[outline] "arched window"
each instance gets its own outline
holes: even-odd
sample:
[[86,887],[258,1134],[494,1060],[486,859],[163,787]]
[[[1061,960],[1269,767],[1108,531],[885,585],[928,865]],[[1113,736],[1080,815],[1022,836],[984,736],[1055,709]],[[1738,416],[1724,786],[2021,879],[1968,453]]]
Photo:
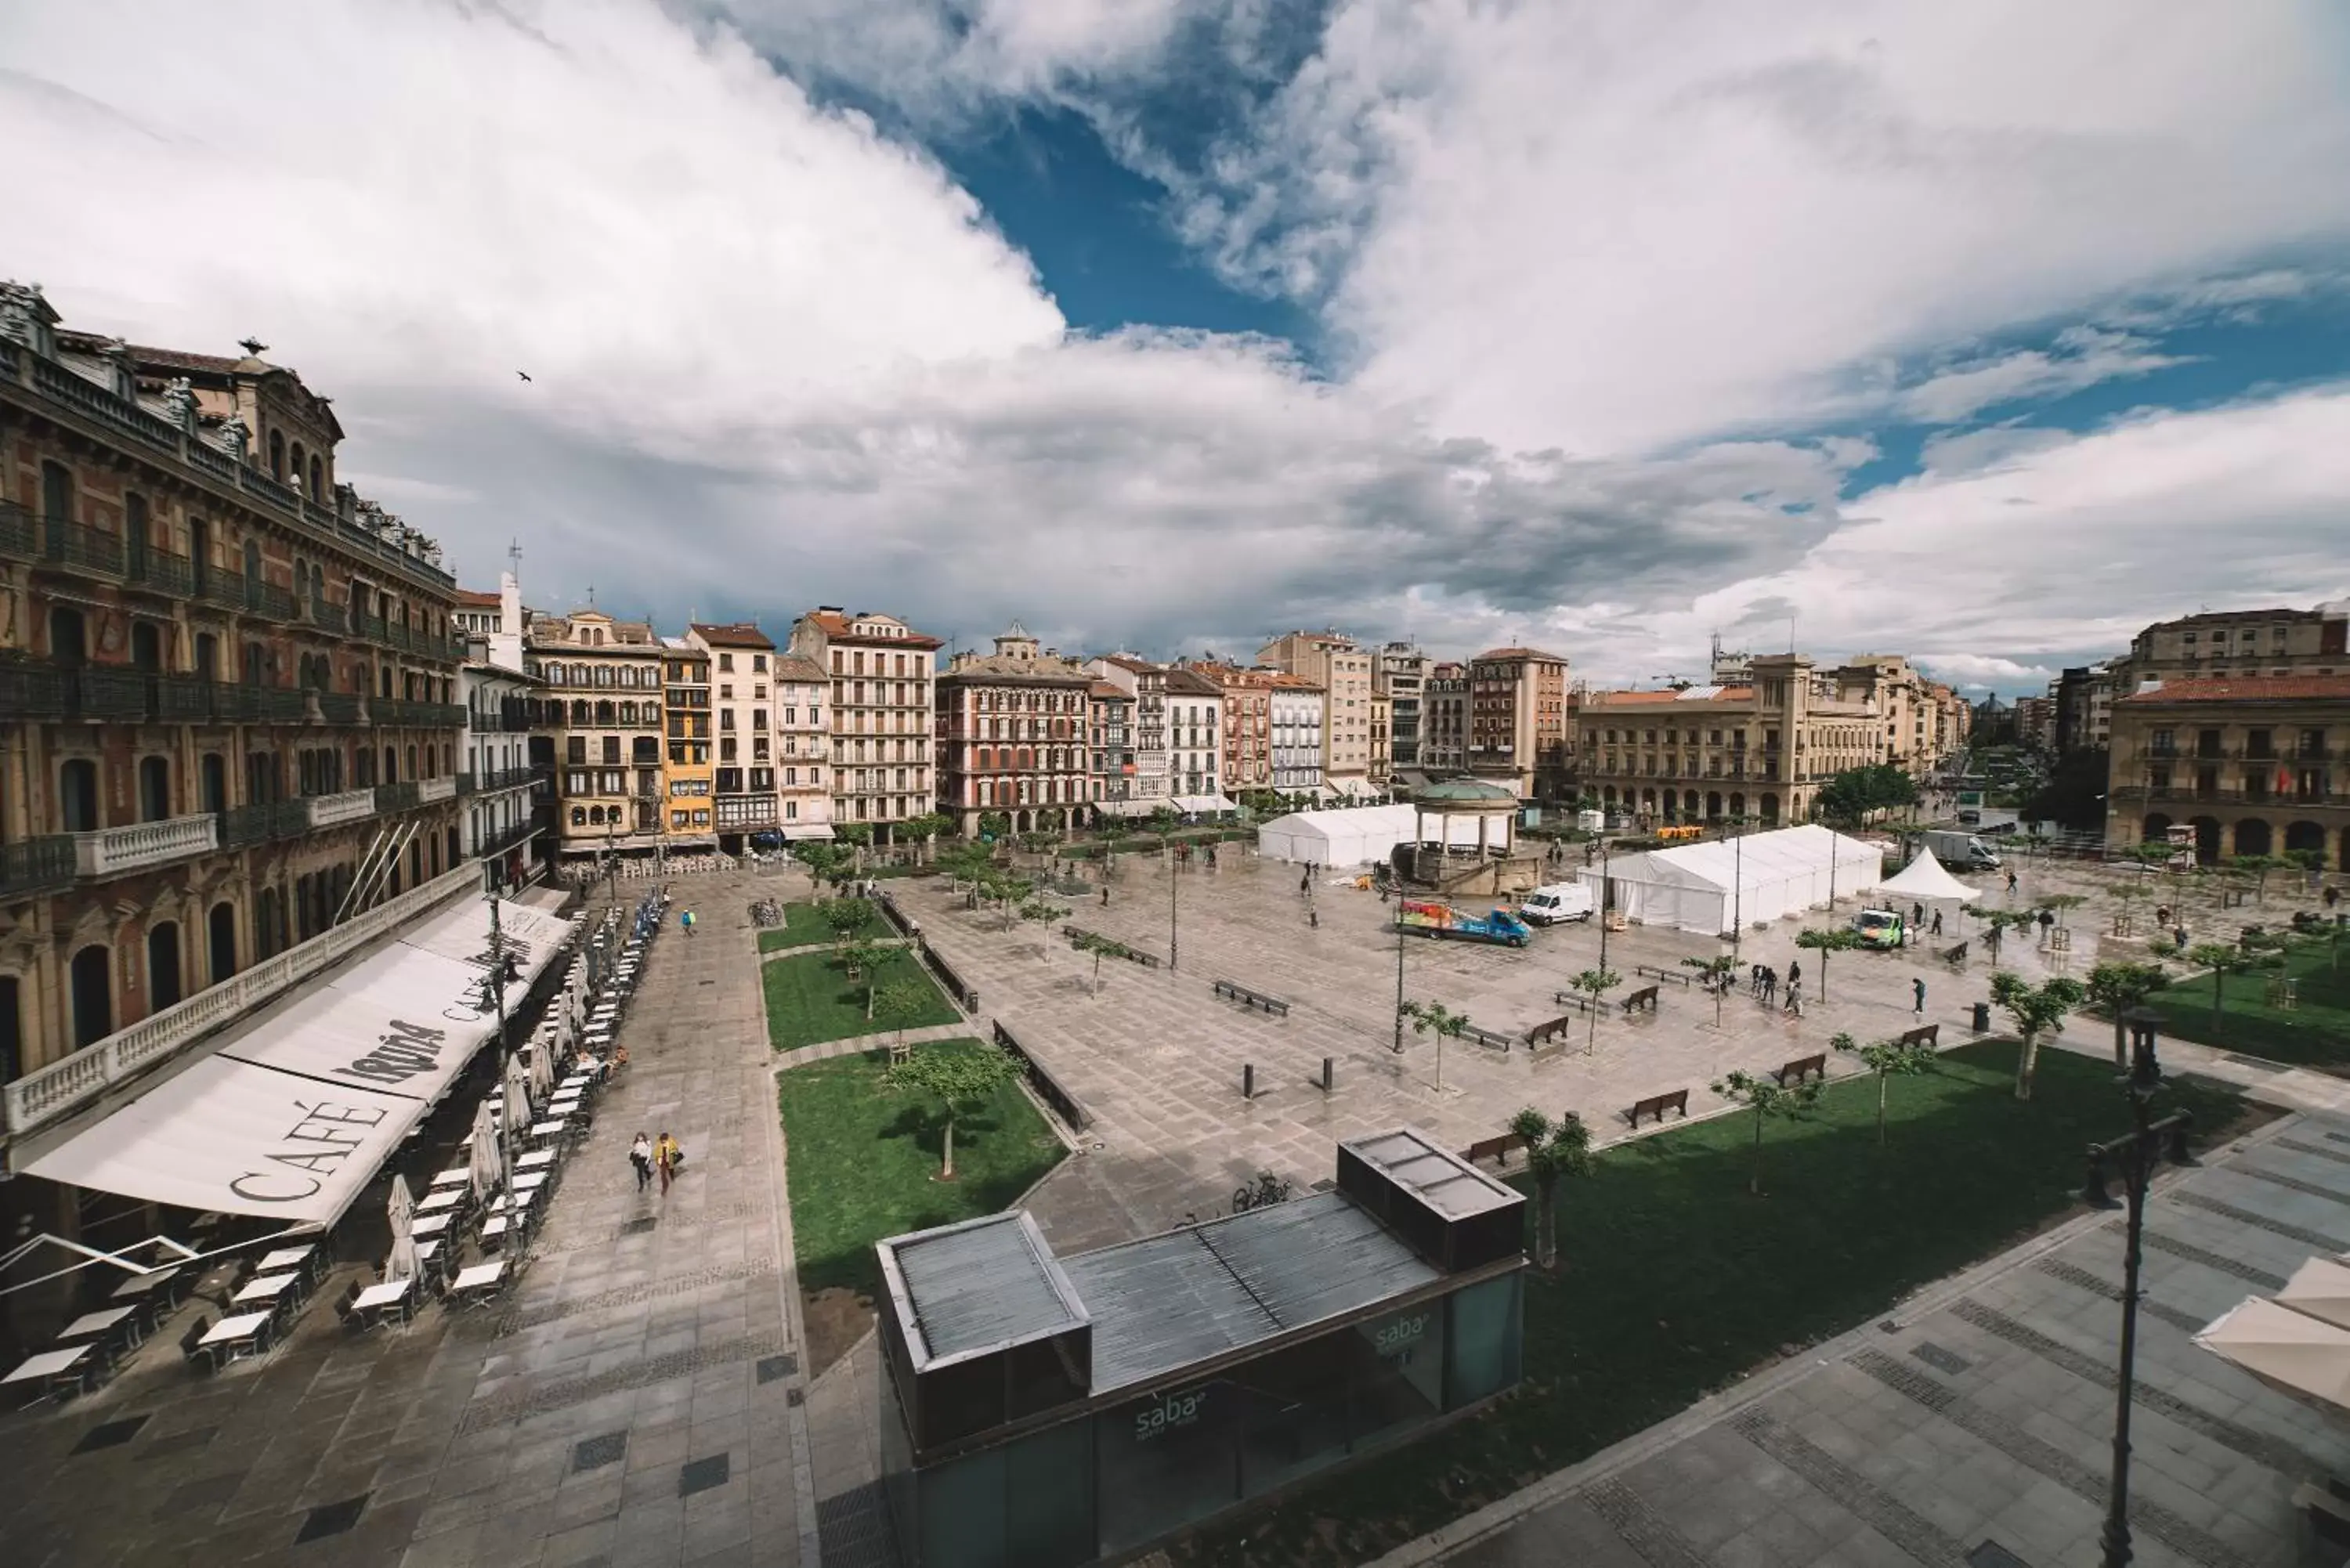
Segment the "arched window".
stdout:
[[383,773],[381,782],[387,784],[399,782],[397,750],[391,746],[386,746],[381,750]]
[[286,477],[286,444],[281,432],[271,431],[268,440],[268,452],[272,476],[282,482]]
[[215,753],[206,753],[200,758],[200,807],[206,813],[221,813],[227,809],[225,795],[225,764],[222,756]]
[[308,462],[308,488],[312,499],[324,504],[326,493],[323,464],[320,459],[314,454]]
[[48,618],[49,651],[52,660],[68,667],[78,667],[88,660],[88,646],[86,623],[81,611],[68,607],[59,606],[51,608]]
[[587,813],[586,808],[575,805],[571,808],[570,816],[571,825],[575,826],[587,826]]
[[160,630],[153,623],[142,620],[133,623],[131,639],[132,659],[135,668],[147,674],[161,673],[162,669],[161,637]]
[[150,1012],[157,1012],[175,1004],[182,996],[182,960],[179,925],[166,920],[151,928],[147,938],[147,961]]
[[110,950],[101,944],[91,944],[76,952],[70,963],[70,992],[73,1037],[76,1048],[89,1045],[109,1034],[113,1028],[113,980]]
[[208,917],[208,936],[211,982],[218,984],[233,977],[237,971],[235,914],[232,904],[224,900],[213,905]]
[[575,699],[571,705],[571,722],[574,726],[586,727],[592,722],[592,708],[590,702],[584,699]]

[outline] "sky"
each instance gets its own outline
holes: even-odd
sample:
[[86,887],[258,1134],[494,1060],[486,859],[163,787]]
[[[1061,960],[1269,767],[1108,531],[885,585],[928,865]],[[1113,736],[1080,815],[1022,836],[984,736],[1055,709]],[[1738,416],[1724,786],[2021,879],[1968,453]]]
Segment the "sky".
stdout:
[[489,587],[516,544],[528,603],[784,626],[816,603],[887,610],[966,647],[1018,620],[1064,649],[1245,654],[1281,629],[1331,626],[1457,658],[1502,642],[1549,647],[1601,685],[1703,676],[1708,645],[1905,654],[1970,691],[2028,692],[2163,617],[2350,596],[2350,12],[2322,0],[1921,4],[1433,0],[19,0],[0,9],[0,130],[12,187],[0,275],[42,285],[69,327],[214,353],[252,334],[338,409],[340,475],[441,541],[463,583]]

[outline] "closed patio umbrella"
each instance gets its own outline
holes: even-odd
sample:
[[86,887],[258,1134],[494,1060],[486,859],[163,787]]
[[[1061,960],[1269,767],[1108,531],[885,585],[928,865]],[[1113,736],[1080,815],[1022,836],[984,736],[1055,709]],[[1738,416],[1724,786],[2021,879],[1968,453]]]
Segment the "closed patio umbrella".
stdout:
[[414,1200],[404,1177],[395,1173],[387,1207],[392,1241],[386,1269],[388,1279],[411,1279],[417,1276],[420,1269],[413,1231]]
[[477,1107],[469,1155],[469,1167],[473,1192],[477,1201],[485,1201],[501,1177],[497,1135],[490,1100],[485,1096]]

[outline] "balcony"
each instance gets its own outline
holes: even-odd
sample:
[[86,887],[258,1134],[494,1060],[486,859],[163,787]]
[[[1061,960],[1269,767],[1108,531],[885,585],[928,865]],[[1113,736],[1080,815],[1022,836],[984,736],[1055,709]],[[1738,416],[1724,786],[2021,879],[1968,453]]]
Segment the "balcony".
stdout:
[[53,835],[0,846],[0,898],[14,898],[62,888],[71,883],[77,871],[77,843],[72,835]]
[[146,546],[135,546],[128,552],[126,580],[129,585],[175,597],[187,597],[192,590],[193,574],[189,558]]
[[300,689],[256,686],[246,688],[255,694],[260,721],[270,723],[306,723],[309,716],[308,694]]
[[419,785],[414,780],[374,785],[376,809],[385,813],[413,808],[421,803]]
[[56,516],[39,518],[34,524],[36,560],[43,566],[118,579],[124,575],[124,545],[120,536]]
[[310,831],[309,801],[296,800],[250,805],[233,808],[219,815],[218,844],[221,848],[234,848],[271,840],[297,836]]
[[474,852],[477,857],[484,857],[503,854],[527,842],[543,829],[539,823],[526,819],[504,828],[492,830],[482,843],[476,846]]
[[371,787],[361,787],[332,794],[307,797],[306,801],[311,827],[323,829],[372,817],[376,815],[376,791]]
[[456,779],[452,774],[417,781],[419,804],[428,805],[444,802],[453,799],[456,793]]
[[73,717],[88,720],[144,720],[148,706],[147,677],[140,671],[128,668],[84,667],[71,671],[71,696],[74,709]]
[[242,576],[207,570],[199,576],[193,589],[192,597],[198,603],[234,611],[242,611],[246,607]]
[[217,820],[208,813],[74,834],[76,873],[84,878],[118,876],[166,864],[218,849]]
[[305,623],[318,629],[339,635],[348,634],[348,617],[344,607],[313,595],[304,605],[302,618]]
[[462,773],[456,775],[457,793],[467,795],[494,792],[529,784],[545,775],[547,770],[529,765],[473,773]]
[[212,721],[214,711],[213,683],[192,675],[156,675],[150,678],[149,704],[153,719],[165,723],[206,723]]
[[0,713],[10,719],[63,719],[72,709],[72,684],[68,672],[50,665],[25,660],[0,661]]
[[337,724],[357,724],[361,719],[361,700],[358,695],[350,693],[314,692],[322,719],[327,722]]

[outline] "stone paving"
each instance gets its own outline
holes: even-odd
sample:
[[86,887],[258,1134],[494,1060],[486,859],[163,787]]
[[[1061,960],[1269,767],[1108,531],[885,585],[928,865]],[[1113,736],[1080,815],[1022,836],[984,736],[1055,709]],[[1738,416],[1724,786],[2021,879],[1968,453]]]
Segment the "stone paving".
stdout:
[[[1680,959],[1721,951],[1712,940],[1647,927],[1607,934],[1607,964],[1634,986],[1660,983],[1659,1012],[1626,1018],[1612,1006],[1593,1032],[1579,1020],[1558,1052],[1537,1057],[1520,1043],[1505,1053],[1459,1040],[1444,1046],[1443,1095],[1435,1091],[1436,1044],[1406,1030],[1404,1054],[1393,1052],[1398,940],[1376,894],[1320,882],[1310,925],[1295,868],[1226,846],[1213,873],[1197,864],[1175,873],[1177,970],[1104,961],[1100,995],[1092,993],[1093,962],[1035,927],[969,909],[938,879],[895,885],[926,937],[978,987],[984,1012],[1003,1022],[1096,1117],[1085,1154],[1048,1179],[1033,1209],[1055,1247],[1070,1251],[1151,1232],[1229,1206],[1232,1192],[1262,1168],[1305,1186],[1331,1176],[1335,1141],[1409,1122],[1428,1127],[1456,1147],[1499,1134],[1521,1106],[1580,1112],[1602,1143],[1627,1134],[1623,1113],[1638,1097],[1687,1087],[1692,1116],[1721,1106],[1706,1086],[1728,1068],[1765,1069],[1822,1051],[1837,1030],[1878,1039],[1912,1026],[1912,976],[1928,981],[1926,1021],[1939,1023],[1945,1045],[1969,1039],[1970,1004],[1988,997],[1988,962],[1958,972],[1928,952],[1835,954],[1828,971],[1828,995],[1796,1020],[1740,992],[1720,1009],[1695,989],[1635,973],[1641,964],[1684,975]],[[1405,938],[1406,995],[1465,1011],[1479,1026],[1515,1034],[1568,1011],[1554,1000],[1575,972],[1596,966],[1602,931],[1588,922],[1538,930],[1527,950]],[[1153,856],[1120,858],[1107,908],[1097,898],[1067,899],[1071,922],[1166,957],[1170,871]],[[1743,940],[1741,960],[1786,968],[1801,956],[1807,996],[1817,999],[1817,954],[1798,954],[1793,919]],[[1212,994],[1222,979],[1289,1002],[1286,1018],[1249,1012]],[[2029,940],[2010,942],[2011,968],[2040,972]],[[1258,1096],[1242,1099],[1243,1066],[1255,1064]],[[1323,1057],[1334,1060],[1335,1089],[1317,1086]],[[1831,1057],[1832,1074],[1858,1069]]]
[[[1380,1560],[1380,1567],[1523,1568],[1561,1563],[1762,1568],[1922,1563],[1936,1568],[2089,1566],[2100,1561],[2116,1377],[2122,1240],[2119,1220],[2094,1213],[1906,1303],[1891,1316],[1732,1389],[1588,1462]],[[2304,1561],[2293,1490],[2341,1473],[2350,1459],[2350,1425],[2277,1393],[2190,1345],[2189,1334],[2249,1294],[2273,1290],[2312,1251],[2350,1248],[2350,1122],[2308,1113],[2272,1123],[2194,1170],[2168,1178],[2149,1206],[2134,1407],[2130,1511],[2137,1562],[2168,1568],[2266,1568]]]
[[[429,1307],[411,1326],[353,1339],[315,1302],[277,1351],[205,1378],[183,1366],[173,1347],[192,1305],[100,1392],[54,1409],[0,1420],[0,1535],[8,1564],[320,1563],[461,1568],[465,1564],[815,1563],[817,1532],[777,1129],[755,963],[748,961],[747,878],[681,878],[679,906],[698,905],[702,930],[690,939],[673,926],[656,942],[622,1033],[633,1064],[596,1104],[597,1128],[567,1163],[521,1282],[493,1308],[459,1316]],[[675,1132],[690,1158],[675,1189],[639,1195],[624,1148],[637,1128]],[[354,1272],[344,1268],[320,1292],[330,1297]]]

